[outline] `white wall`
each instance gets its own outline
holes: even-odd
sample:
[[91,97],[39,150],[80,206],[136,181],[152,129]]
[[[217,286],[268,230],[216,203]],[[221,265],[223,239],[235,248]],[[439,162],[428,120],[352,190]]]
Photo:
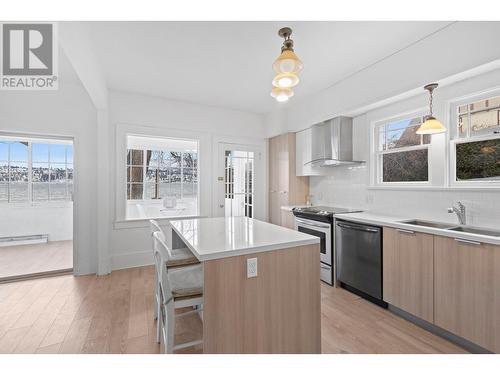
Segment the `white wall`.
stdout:
[[[371,123],[381,119],[418,109],[427,101],[425,94],[395,103],[391,105],[368,112],[355,118],[353,125],[354,159],[369,161],[366,165],[357,168],[339,167],[331,169],[331,175],[326,177],[310,177],[310,186],[314,204],[322,204],[335,206],[356,208],[403,217],[437,220],[448,222],[457,220],[455,214],[447,214],[447,208],[451,206],[458,200],[462,201],[467,205],[468,224],[499,228],[500,224],[500,190],[458,189],[445,188],[445,178],[448,173],[445,162],[447,155],[446,143],[448,142],[445,135],[431,141],[438,142],[437,146],[440,151],[434,155],[434,165],[438,165],[438,173],[443,177],[438,185],[429,189],[423,188],[419,189],[405,188],[392,189],[382,188],[370,188],[370,145]],[[449,102],[457,98],[493,88],[500,88],[500,69],[447,86],[436,91],[435,114],[448,128],[454,125],[449,123]]]
[[[75,186],[74,202],[76,231],[74,234],[75,260],[79,266],[75,270],[76,275],[96,272],[97,255],[96,250],[96,168],[97,164],[96,131],[96,111],[89,97],[82,86],[74,84],[66,84],[62,82],[58,91],[0,91],[0,131],[28,135],[40,135],[66,137],[74,138],[74,152]],[[5,216],[6,212],[2,210],[0,216]],[[43,220],[51,219],[49,215]]]
[[34,206],[28,205],[7,204],[0,206],[0,237],[17,236],[39,234],[48,234],[48,241],[54,241],[69,240],[73,239],[73,205],[70,201],[58,204],[48,204],[41,203]]
[[[111,91],[109,97],[109,133],[111,156],[110,164],[111,176],[109,199],[111,205],[109,218],[112,229],[110,236],[110,256],[112,269],[129,267],[152,263],[151,240],[148,221],[125,221],[120,206],[126,202],[116,194],[121,190],[117,185],[122,178],[117,171],[117,159],[123,151],[122,138],[126,132],[155,135],[173,136],[185,134],[200,140],[200,215],[211,216],[213,212],[213,190],[217,183],[214,158],[217,157],[217,142],[243,143],[256,145],[266,150],[265,130],[262,116],[254,114],[176,101],[167,100],[162,98]],[[262,206],[262,214],[266,215],[267,198],[264,192],[260,198]],[[261,183],[267,186],[267,171],[263,172]],[[263,165],[268,165],[265,158]]]

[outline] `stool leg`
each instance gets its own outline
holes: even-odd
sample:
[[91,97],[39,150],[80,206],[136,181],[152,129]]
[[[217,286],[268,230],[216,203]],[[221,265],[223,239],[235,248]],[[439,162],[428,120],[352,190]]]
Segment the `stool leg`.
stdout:
[[174,301],[172,300],[165,305],[166,316],[166,323],[164,329],[166,329],[166,333],[165,352],[167,354],[173,354],[174,350],[175,322],[175,316]]
[[157,285],[158,293],[157,297],[155,295],[156,307],[157,322],[156,333],[156,343],[160,343],[161,332],[163,323],[163,319],[161,310],[162,302],[163,304],[162,297],[161,286]]
[[154,291],[155,295],[154,303],[155,303],[153,312],[154,314],[154,319],[157,320],[158,318],[158,294],[159,290],[158,285],[158,278],[156,270],[155,269],[155,274],[154,283],[155,287]]

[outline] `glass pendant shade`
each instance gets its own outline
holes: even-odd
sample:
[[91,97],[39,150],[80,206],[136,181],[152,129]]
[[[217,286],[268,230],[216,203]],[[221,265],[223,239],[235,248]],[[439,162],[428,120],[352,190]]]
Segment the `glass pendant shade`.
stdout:
[[277,100],[279,102],[286,102],[289,98],[293,96],[294,94],[293,90],[289,88],[282,88],[274,87],[271,92],[271,96]]
[[279,74],[274,78],[272,82],[273,86],[280,88],[290,88],[295,86],[299,83],[299,79],[298,76],[292,73],[283,73]]
[[416,132],[416,134],[437,134],[446,132],[446,129],[438,120],[431,116],[432,117],[428,117],[426,121],[420,126]]
[[281,54],[275,61],[273,64],[273,68],[275,72],[279,74],[282,73],[297,73],[303,69],[303,64],[296,54],[291,50],[284,50]]

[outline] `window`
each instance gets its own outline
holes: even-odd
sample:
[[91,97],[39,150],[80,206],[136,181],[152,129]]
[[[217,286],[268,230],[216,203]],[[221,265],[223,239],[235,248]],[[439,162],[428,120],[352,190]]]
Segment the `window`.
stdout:
[[[126,185],[128,202],[141,201],[142,217],[182,216],[198,214],[198,142],[194,140],[184,140],[169,138],[154,138],[139,136],[127,136],[127,154],[126,158],[127,178]],[[128,204],[127,211],[127,218],[138,218],[132,207]],[[155,202],[162,203],[161,207],[154,206]]]
[[25,139],[16,139],[8,137],[0,137],[0,202],[6,203],[48,201],[71,201],[73,190],[73,148],[71,142],[52,140],[48,141]]
[[430,135],[419,135],[415,132],[424,120],[423,116],[416,116],[411,118],[401,119],[381,123],[375,126],[376,158],[376,183],[425,183],[429,181],[429,165],[428,158],[430,139]]
[[454,138],[452,142],[452,168],[453,172],[452,181],[459,184],[468,183],[500,183],[500,96],[477,100],[480,98],[456,104],[452,109],[455,121]]

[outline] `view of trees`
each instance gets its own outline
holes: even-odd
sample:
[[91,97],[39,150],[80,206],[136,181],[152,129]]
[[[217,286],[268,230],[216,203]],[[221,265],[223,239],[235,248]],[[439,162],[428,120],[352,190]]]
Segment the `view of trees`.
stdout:
[[465,143],[460,143],[456,145],[456,170],[457,180],[490,179],[500,179],[500,139],[491,139],[493,140],[480,141]]

